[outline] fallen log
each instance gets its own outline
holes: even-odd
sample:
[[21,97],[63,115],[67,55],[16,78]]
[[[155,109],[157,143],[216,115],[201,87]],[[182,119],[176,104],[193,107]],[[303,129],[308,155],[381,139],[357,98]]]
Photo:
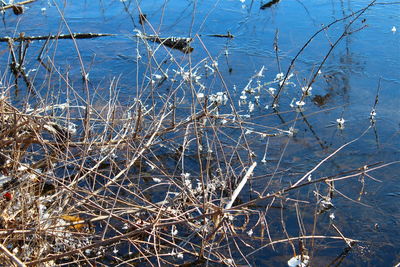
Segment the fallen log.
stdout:
[[11,40],[15,42],[26,41],[42,40],[55,39],[87,39],[103,37],[110,36],[115,36],[115,34],[94,33],[75,33],[71,34],[65,34],[53,35],[33,36],[27,36],[24,34],[20,34],[20,36],[16,37],[7,37],[9,36],[4,37],[0,37],[0,42],[7,42]]

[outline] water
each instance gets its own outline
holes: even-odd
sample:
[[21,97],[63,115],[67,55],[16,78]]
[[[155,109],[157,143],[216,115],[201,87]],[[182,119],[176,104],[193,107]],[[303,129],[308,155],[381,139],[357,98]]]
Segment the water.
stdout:
[[[72,32],[112,33],[116,36],[77,41],[85,69],[89,74],[91,93],[107,96],[109,83],[114,77],[118,78],[119,95],[122,103],[129,103],[150,80],[151,74],[144,64],[138,63],[137,50],[144,59],[148,60],[144,44],[135,35],[134,28],[149,34],[159,33],[163,37],[173,36],[194,37],[192,54],[187,55],[175,50],[170,52],[181,65],[196,64],[203,60],[212,68],[210,56],[216,61],[224,82],[213,72],[206,77],[202,62],[201,68],[206,95],[228,89],[238,111],[243,114],[249,114],[248,105],[238,106],[239,98],[249,79],[264,67],[264,77],[256,78],[262,83],[272,81],[280,71],[285,73],[292,59],[312,35],[323,26],[365,7],[369,2],[360,0],[338,1],[282,1],[261,11],[261,1],[238,0],[224,1],[142,1],[138,4],[150,23],[139,25],[136,1],[68,1],[66,7],[43,1],[33,2],[22,16],[16,16],[9,11],[3,15],[2,36],[14,36],[23,31],[28,36],[69,33],[60,14],[61,9]],[[349,24],[351,19],[340,21],[315,37],[298,58],[293,68],[295,87],[290,86],[282,92],[279,104],[280,116],[274,115],[270,106],[272,98],[265,93],[260,96],[260,103],[251,114],[248,124],[253,131],[269,132],[266,126],[287,130],[292,126],[298,131],[293,138],[283,137],[270,137],[265,165],[261,163],[267,140],[252,132],[247,137],[259,163],[255,175],[259,176],[290,168],[291,176],[273,176],[286,185],[295,183],[301,176],[342,145],[361,136],[371,124],[370,115],[379,87],[379,101],[376,107],[376,122],[362,137],[339,152],[313,173],[312,179],[327,176],[381,162],[388,163],[400,160],[400,66],[400,33],[392,31],[393,26],[400,30],[400,5],[387,3],[372,5],[348,30],[353,34],[345,35],[333,50],[312,87],[312,95],[305,100],[304,110],[300,113],[289,105],[301,98],[301,87],[306,85],[331,47]],[[319,235],[338,235],[331,226],[329,214],[334,213],[334,223],[346,237],[362,241],[343,258],[342,266],[389,266],[400,262],[400,247],[399,164],[394,164],[370,173],[371,177],[357,177],[335,184],[336,191],[334,201],[335,209],[314,218],[314,205],[299,204],[305,225],[305,232],[310,236],[315,220]],[[51,41],[44,55],[52,59],[59,72],[68,77],[76,90],[83,86],[76,50],[71,39],[55,42]],[[37,95],[28,97],[33,102],[50,98],[49,89],[62,89],[58,78],[48,76],[36,59],[44,41],[30,43],[26,65],[37,91]],[[291,247],[286,242],[273,248],[267,247],[253,254],[249,262],[255,265],[285,266],[292,253]],[[319,266],[331,264],[344,250],[345,246],[342,240],[321,240],[316,241],[313,250],[313,266]],[[287,205],[284,215],[289,236],[299,236],[299,231],[294,205]],[[168,61],[171,56],[163,48],[159,48],[156,59],[171,77],[178,65]],[[2,43],[1,58],[3,79],[13,81],[7,66],[9,55],[6,43]],[[21,106],[29,94],[20,80],[20,89],[11,92],[12,101]],[[291,197],[301,199],[312,196],[314,191],[325,192],[325,186],[316,186],[293,193]],[[282,232],[280,221],[275,219],[280,213],[279,209],[270,211],[267,216],[271,221],[271,231]],[[261,191],[269,178],[255,179],[253,186]],[[211,34],[226,34],[228,31],[236,37],[232,39],[212,37]],[[272,46],[277,32],[279,66]],[[338,129],[336,119],[345,118],[345,129]],[[272,238],[280,239],[285,237],[272,232]],[[65,90],[61,90],[61,100],[67,97]],[[168,92],[167,84],[159,92]],[[266,243],[252,243],[258,248]],[[159,45],[149,42],[150,46],[154,49]],[[243,248],[246,254],[253,249]],[[239,134],[232,129],[232,137]]]

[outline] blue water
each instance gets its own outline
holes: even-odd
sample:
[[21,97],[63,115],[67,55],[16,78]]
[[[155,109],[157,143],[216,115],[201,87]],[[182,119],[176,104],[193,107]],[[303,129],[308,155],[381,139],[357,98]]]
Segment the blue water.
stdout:
[[[315,32],[332,22],[364,8],[369,2],[360,0],[337,1],[321,0],[317,1],[283,0],[267,9],[261,10],[262,1],[216,0],[194,1],[108,1],[92,0],[88,1],[67,1],[66,7],[60,0],[57,7],[47,1],[40,1],[30,4],[23,15],[17,16],[8,11],[3,16],[0,36],[15,36],[22,32],[28,35],[43,35],[69,32],[60,15],[61,11],[72,32],[87,32],[110,33],[116,36],[77,41],[86,71],[90,73],[90,89],[100,95],[107,95],[109,82],[115,77],[119,78],[118,86],[121,102],[128,103],[135,97],[139,89],[148,84],[150,74],[146,68],[147,53],[145,45],[136,36],[135,29],[148,34],[158,34],[164,37],[172,36],[193,37],[193,53],[185,55],[179,51],[160,48],[155,56],[159,63],[169,59],[168,50],[181,65],[196,64],[204,59],[211,65],[210,55],[217,62],[224,84],[216,73],[202,77],[208,94],[228,89],[239,112],[250,115],[253,130],[264,131],[268,125],[286,130],[293,125],[298,131],[294,138],[281,137],[271,138],[267,163],[257,166],[256,175],[262,175],[278,169],[292,168],[294,173],[305,173],[340,146],[358,137],[371,125],[369,116],[380,85],[376,121],[364,136],[341,151],[313,174],[317,177],[334,174],[379,162],[400,161],[400,4],[377,4],[369,8],[349,29],[352,33],[341,39],[322,68],[301,114],[289,105],[295,97],[297,101],[301,96],[301,87],[305,86],[331,47],[352,19],[342,20],[315,37],[298,58],[293,68],[295,88],[290,86],[282,91],[279,104],[280,118],[274,115],[271,106],[272,98],[265,94],[261,96],[260,105],[250,114],[246,106],[238,106],[239,96],[251,77],[264,66],[265,70],[261,82],[271,82],[279,72],[286,72],[292,59]],[[349,198],[336,195],[334,222],[346,237],[363,241],[343,259],[342,266],[390,266],[400,262],[400,246],[399,163],[370,173],[378,182],[366,177],[363,193],[360,177],[336,185],[336,189]],[[77,91],[83,86],[77,53],[71,40],[50,41],[46,55],[53,60],[60,73],[67,74]],[[31,42],[26,64],[39,95],[29,97],[31,101],[46,98],[50,80],[58,91],[57,77],[49,77],[36,59],[44,41]],[[252,255],[250,262],[255,265],[285,266],[291,254],[291,247],[286,244],[275,248],[267,247]],[[344,242],[319,240],[313,249],[313,266],[324,266],[332,262],[345,248]],[[299,236],[299,229],[294,208],[291,206],[285,211],[289,236]],[[2,77],[9,82],[13,80],[7,65],[9,57],[7,43],[2,43],[0,56]],[[249,143],[256,154],[258,163],[263,157],[267,140],[250,134]],[[318,234],[337,235],[330,225],[330,217],[323,215],[317,219]],[[314,220],[312,212],[314,207],[303,205],[307,234],[311,233]],[[19,93],[11,93],[13,102],[21,106],[29,93],[22,87]],[[147,16],[149,23],[139,25],[137,4]],[[273,219],[274,215],[280,216],[280,211],[272,211],[271,227],[280,233],[280,222]],[[177,65],[169,62],[162,65],[171,77]],[[212,37],[211,34],[226,34],[228,31],[236,37],[232,39]],[[273,46],[278,31],[279,68]],[[314,104],[313,97],[326,95],[326,101],[321,105]],[[300,175],[280,178],[287,184],[294,183]],[[346,121],[344,129],[338,129],[336,119],[343,117]],[[256,187],[263,188],[265,180],[255,182]],[[315,188],[300,191],[310,196]],[[138,62],[137,51],[141,54],[143,61]],[[154,50],[159,44],[148,43]],[[294,194],[297,198],[302,199],[302,195]],[[278,238],[283,235],[271,235]],[[398,31],[391,31],[394,26]]]

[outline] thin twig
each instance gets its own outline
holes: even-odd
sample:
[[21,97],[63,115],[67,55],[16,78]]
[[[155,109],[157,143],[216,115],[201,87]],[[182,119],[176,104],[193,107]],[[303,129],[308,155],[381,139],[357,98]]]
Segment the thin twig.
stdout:
[[19,267],[26,267],[26,265],[18,258],[5,247],[0,243],[0,250],[15,264]]
[[28,4],[37,1],[35,0],[25,0],[27,1],[23,1],[16,3],[11,4],[4,6],[0,7],[0,11],[2,11],[12,8],[16,6],[20,6]]

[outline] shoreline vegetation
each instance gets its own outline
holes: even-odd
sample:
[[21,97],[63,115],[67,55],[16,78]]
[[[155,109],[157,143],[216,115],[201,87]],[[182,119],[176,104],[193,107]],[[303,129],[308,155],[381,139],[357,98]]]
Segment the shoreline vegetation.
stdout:
[[[301,47],[289,66],[270,81],[264,82],[264,66],[251,77],[237,100],[226,86],[219,92],[209,93],[200,79],[202,74],[211,72],[224,81],[217,62],[211,55],[197,63],[184,64],[174,57],[174,50],[187,58],[193,50],[192,42],[198,43],[208,52],[200,35],[181,37],[158,36],[145,15],[140,11],[139,24],[154,30],[150,35],[137,30],[132,37],[145,48],[147,53],[136,54],[136,61],[147,60],[147,77],[130,103],[120,103],[118,78],[111,80],[106,97],[91,86],[89,75],[79,52],[79,39],[103,37],[112,38],[114,34],[72,32],[56,3],[60,16],[69,32],[27,37],[23,32],[15,37],[0,37],[0,41],[8,43],[10,80],[3,79],[0,100],[0,226],[0,262],[8,266],[145,266],[149,265],[168,266],[250,266],[253,254],[283,244],[290,246],[293,255],[286,258],[288,266],[306,266],[313,262],[314,250],[320,240],[339,242],[344,251],[330,264],[339,264],[356,245],[367,241],[355,236],[348,236],[334,220],[334,200],[338,195],[365,205],[342,194],[334,187],[339,183],[345,183],[350,179],[370,179],[380,182],[370,173],[396,164],[400,161],[370,163],[332,175],[318,177],[315,173],[345,148],[356,142],[373,128],[379,97],[380,81],[370,116],[371,125],[358,137],[328,151],[326,155],[307,172],[293,173],[280,169],[280,159],[268,174],[258,172],[259,165],[268,163],[267,151],[271,142],[287,140],[296,135],[295,122],[305,119],[303,112],[306,102],[319,102],[312,94],[312,88],[330,54],[343,39],[366,28],[361,16],[377,2],[373,0],[363,8],[322,27]],[[325,32],[337,23],[347,21],[347,26],[332,44],[305,86],[298,85],[293,73],[296,61],[316,36]],[[257,105],[267,105],[279,116],[280,97],[288,88],[296,88],[302,95],[290,103],[297,118],[278,127],[256,125],[249,115]],[[62,46],[62,38],[74,41],[81,71],[83,88],[76,89],[67,74],[59,71],[48,50],[52,40]],[[25,68],[31,43],[39,40],[44,41],[37,59],[49,77],[57,75],[66,97],[62,98],[58,92],[48,92],[43,98],[35,86],[35,81]],[[311,232],[305,230],[301,205],[308,205],[315,217],[329,214],[329,232],[320,233],[315,225]],[[286,209],[293,212],[299,226],[297,236],[287,230],[283,213]],[[13,104],[10,96],[14,90],[28,89],[29,101],[18,106]],[[264,157],[256,157],[253,139],[261,140],[265,147]],[[0,7],[3,11],[14,6],[33,5],[35,1],[25,1]],[[167,57],[176,68],[172,73],[161,66]],[[277,31],[274,46],[277,63],[281,67]],[[279,224],[271,226],[268,217],[271,212],[278,216]],[[333,125],[342,131],[346,125],[342,116]],[[234,39],[228,30],[226,34],[213,34],[209,36]],[[160,94],[157,90],[166,84],[170,87],[167,94]],[[277,5],[281,1],[268,1],[261,9]],[[291,175],[290,182],[275,177]],[[161,50],[165,58],[156,58]],[[300,194],[304,190],[311,190],[311,194]],[[239,112],[238,107],[245,109],[247,113]]]

